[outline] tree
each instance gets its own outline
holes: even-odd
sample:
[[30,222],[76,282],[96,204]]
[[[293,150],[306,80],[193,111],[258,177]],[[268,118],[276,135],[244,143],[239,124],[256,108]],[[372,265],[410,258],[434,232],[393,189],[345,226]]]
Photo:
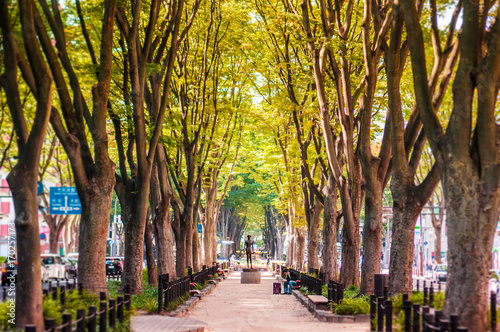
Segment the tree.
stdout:
[[[36,32],[56,85],[61,112],[53,104],[50,122],[70,161],[78,194],[82,205],[82,218],[80,224],[80,239],[79,280],[88,291],[96,293],[107,290],[105,268],[103,263],[106,253],[106,242],[112,193],[115,181],[114,174],[115,164],[109,159],[106,115],[111,76],[112,47],[114,15],[116,2],[111,0],[104,3],[103,20],[100,36],[100,61],[98,65],[93,47],[88,39],[88,49],[97,69],[97,76],[93,67],[90,77],[97,77],[97,82],[92,88],[92,113],[87,103],[81,82],[83,75],[78,75],[74,68],[68,50],[73,44],[66,42],[66,33],[61,14],[61,8],[57,1],[51,1],[51,7],[43,0],[40,4],[50,28],[50,34],[54,36],[56,53],[51,39],[37,8],[34,7],[33,14],[36,25]],[[37,78],[29,67],[20,62],[20,69],[27,84],[32,92],[36,91]],[[80,16],[83,35],[88,37],[88,32],[85,27],[82,14]],[[73,93],[73,98],[69,95],[70,88]],[[92,140],[92,150],[88,140]],[[80,14],[79,1],[77,7]],[[76,27],[70,26],[71,31]],[[87,130],[91,134],[87,137]]]
[[[151,174],[158,143],[163,127],[163,122],[168,104],[172,74],[179,45],[193,22],[200,1],[194,1],[192,12],[184,27],[182,19],[184,12],[185,1],[170,1],[165,13],[161,12],[161,1],[153,1],[148,7],[139,1],[127,7],[123,3],[118,7],[117,18],[121,32],[126,40],[126,50],[122,42],[123,51],[126,62],[122,89],[126,106],[132,105],[132,121],[126,129],[129,133],[127,154],[125,154],[121,134],[118,146],[120,161],[120,174],[115,188],[122,207],[122,217],[125,227],[125,261],[123,269],[122,290],[129,286],[133,293],[142,293],[142,263],[145,228],[148,217],[148,203],[150,198]],[[142,12],[147,12],[149,17],[144,31],[139,32],[140,20]],[[158,72],[147,73],[148,63],[163,66]],[[116,132],[121,132],[120,122],[117,114],[113,114],[113,120]],[[151,133],[148,137],[146,103],[148,107]],[[159,26],[166,30],[158,36],[156,30]],[[131,176],[127,173],[127,164],[129,165]],[[162,15],[166,16],[162,21],[158,20]],[[150,88],[145,84],[149,78]],[[166,46],[169,41],[170,45],[167,51]],[[130,83],[131,94],[127,83]],[[131,24],[128,18],[132,18]]]
[[493,6],[476,2],[465,1],[463,9],[463,21],[459,54],[460,59],[453,84],[453,107],[446,129],[436,114],[428,83],[424,41],[421,27],[413,1],[404,0],[400,2],[406,25],[412,63],[414,87],[417,105],[432,151],[440,170],[446,205],[446,214],[449,250],[448,255],[448,281],[444,311],[446,315],[455,312],[461,312],[460,319],[469,329],[480,330],[487,330],[487,297],[487,285],[494,231],[497,225],[500,203],[500,153],[497,140],[499,129],[495,116],[500,72],[500,26],[499,11],[491,13]]
[[[53,78],[40,50],[40,45],[37,39],[34,14],[35,7],[33,1],[19,1],[19,13],[9,12],[7,1],[1,1],[0,6],[0,26],[2,31],[4,58],[4,72],[1,77],[1,84],[6,94],[8,104],[16,135],[18,151],[18,161],[9,174],[7,178],[14,202],[16,216],[15,220],[17,243],[17,255],[18,271],[15,306],[16,310],[15,329],[22,329],[27,324],[33,324],[37,326],[37,330],[41,332],[43,325],[41,275],[40,268],[32,268],[40,265],[40,248],[38,222],[37,189],[38,167],[45,134],[48,128],[52,102],[52,86]],[[18,66],[29,66],[34,82],[32,92],[36,96],[35,115],[31,128],[29,128],[20,97],[18,76]],[[22,33],[25,55],[21,53],[11,23],[11,14],[22,17],[21,21]]]

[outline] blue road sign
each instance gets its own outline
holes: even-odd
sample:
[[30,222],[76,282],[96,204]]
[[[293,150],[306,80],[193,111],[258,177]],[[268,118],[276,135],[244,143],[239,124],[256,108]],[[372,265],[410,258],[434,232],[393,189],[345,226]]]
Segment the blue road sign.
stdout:
[[81,204],[75,187],[50,187],[50,214],[57,215],[77,215],[81,214]]
[[197,232],[200,234],[202,234],[202,225],[201,224],[197,224]]
[[44,189],[44,187],[41,181],[38,181],[37,184],[37,195],[41,195],[43,193]]

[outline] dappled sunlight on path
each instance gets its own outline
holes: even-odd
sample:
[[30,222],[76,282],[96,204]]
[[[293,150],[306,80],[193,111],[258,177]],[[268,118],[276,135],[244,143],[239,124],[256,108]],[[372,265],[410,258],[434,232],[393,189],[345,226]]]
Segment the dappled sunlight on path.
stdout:
[[300,304],[298,300],[292,295],[272,295],[272,284],[275,280],[272,274],[266,272],[262,273],[261,284],[240,284],[240,273],[231,273],[227,279],[217,285],[215,289],[201,300],[195,306],[185,317],[207,323],[207,331],[229,331],[233,332],[254,331],[260,332],[271,331],[349,331],[362,332],[369,331],[368,323],[359,323],[353,324],[320,322]]

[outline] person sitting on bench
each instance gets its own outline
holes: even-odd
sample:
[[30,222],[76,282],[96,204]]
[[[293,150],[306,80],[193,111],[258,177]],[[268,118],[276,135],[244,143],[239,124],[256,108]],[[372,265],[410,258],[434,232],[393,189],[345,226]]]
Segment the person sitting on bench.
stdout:
[[[226,279],[226,275],[224,271],[225,270],[223,270],[219,267],[217,267],[217,273],[218,275],[223,277],[223,279]],[[218,264],[215,262],[213,262],[213,266],[215,266]]]
[[283,279],[284,281],[284,294],[291,294],[292,287],[297,285],[296,281],[292,280],[290,274],[289,270],[285,269],[284,272],[285,278]]

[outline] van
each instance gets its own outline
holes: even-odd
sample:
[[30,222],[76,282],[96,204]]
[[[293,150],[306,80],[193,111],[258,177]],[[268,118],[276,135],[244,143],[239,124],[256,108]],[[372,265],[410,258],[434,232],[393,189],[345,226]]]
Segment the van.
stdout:
[[41,254],[42,262],[43,262],[49,271],[48,278],[61,279],[69,278],[68,271],[67,273],[66,268],[62,261],[61,257],[59,255],[53,254]]

